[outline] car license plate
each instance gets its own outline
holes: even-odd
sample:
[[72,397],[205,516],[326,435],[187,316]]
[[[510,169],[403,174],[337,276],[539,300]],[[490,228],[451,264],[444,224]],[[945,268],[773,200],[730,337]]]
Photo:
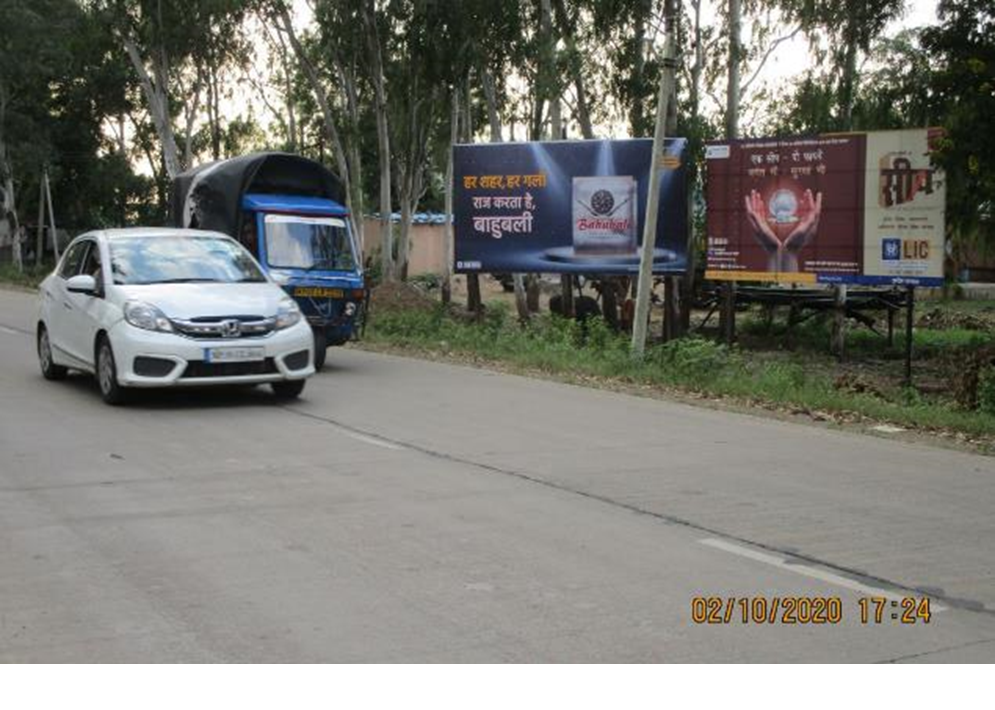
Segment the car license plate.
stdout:
[[204,350],[204,362],[211,363],[242,362],[262,361],[265,357],[265,349],[261,347],[229,347],[225,348],[208,348]]
[[344,298],[344,293],[342,289],[315,287],[294,287],[293,296],[297,297],[320,298]]

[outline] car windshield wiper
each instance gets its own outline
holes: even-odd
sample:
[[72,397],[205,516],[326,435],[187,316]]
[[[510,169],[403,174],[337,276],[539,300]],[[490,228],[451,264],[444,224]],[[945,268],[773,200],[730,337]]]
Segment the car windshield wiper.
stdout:
[[332,270],[348,270],[348,267],[343,267],[339,265],[339,261],[336,259],[324,259],[315,262],[310,266],[305,268],[305,271],[309,272],[321,268]]

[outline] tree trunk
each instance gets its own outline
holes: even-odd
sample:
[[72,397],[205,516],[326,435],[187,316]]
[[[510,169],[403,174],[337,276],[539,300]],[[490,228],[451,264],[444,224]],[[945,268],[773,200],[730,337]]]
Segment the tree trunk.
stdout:
[[340,134],[334,122],[328,95],[315,68],[309,59],[294,30],[288,11],[284,8],[277,15],[279,29],[284,32],[312,90],[322,116],[322,124],[328,139],[331,143],[337,169],[345,190],[350,221],[354,232],[358,232],[357,223],[362,220],[362,214],[357,215],[352,202],[352,180],[360,178],[351,174]]
[[740,99],[740,67],[742,55],[741,26],[741,0],[729,0],[729,36],[728,75],[726,117],[726,138],[733,139],[738,138],[739,109]]
[[481,79],[487,106],[488,119],[490,130],[490,142],[502,142],[502,129],[497,105],[495,85],[493,77],[489,69],[483,68],[481,71]]
[[453,196],[454,165],[453,150],[459,135],[459,102],[460,86],[453,89],[450,122],[450,149],[448,153],[446,178],[444,242],[445,263],[443,280],[441,288],[443,304],[449,304],[451,300],[454,254]]
[[851,15],[847,20],[846,49],[843,71],[840,81],[839,94],[840,99],[839,130],[849,131],[852,127],[852,113],[857,80],[857,62],[858,48],[857,44],[858,30],[856,26],[860,19]]
[[652,12],[652,0],[641,0],[635,20],[635,30],[632,40],[634,51],[634,60],[632,68],[630,85],[632,89],[631,103],[629,117],[631,136],[636,137],[642,136],[646,132],[644,108],[640,91],[643,81],[645,62],[644,44],[646,31],[646,25]]
[[[740,97],[740,60],[742,55],[741,38],[741,0],[729,0],[729,43],[727,99],[725,122],[726,138],[731,140],[738,137],[738,120]],[[722,285],[723,305],[719,314],[719,326],[725,343],[731,346],[735,339],[735,301],[736,281],[729,281]]]
[[512,275],[516,309],[518,316],[519,322],[523,324],[528,323],[531,319],[531,313],[529,307],[524,275],[520,273],[516,273]]
[[[462,87],[463,93],[461,130],[463,131],[463,143],[473,143],[474,133],[472,106],[472,70],[468,68],[465,82]],[[471,272],[466,275],[467,291],[467,307],[469,311],[479,317],[482,315],[482,302],[479,273]]]
[[367,0],[363,6],[363,19],[369,52],[371,79],[374,87],[376,124],[378,141],[380,176],[380,189],[381,257],[383,279],[393,280],[393,251],[391,181],[391,157],[386,92],[381,51],[373,1]]
[[182,166],[169,112],[168,97],[168,90],[165,84],[167,78],[165,68],[157,61],[153,60],[153,71],[154,79],[149,75],[136,44],[129,38],[124,38],[124,47],[139,78],[156,132],[161,144],[165,168],[170,179],[182,172]]
[[557,24],[560,26],[568,54],[571,80],[574,85],[576,94],[576,118],[580,126],[582,136],[586,139],[594,139],[594,133],[591,121],[586,89],[583,75],[581,58],[577,48],[574,27],[566,11],[564,0],[553,0]]
[[401,219],[398,246],[398,254],[395,277],[402,282],[407,280],[409,254],[409,242],[410,228],[412,219],[413,207],[411,198],[406,195],[402,195],[400,201],[400,215]]
[[[189,102],[184,104],[185,127],[184,140],[184,165],[188,167],[192,165],[193,159],[192,149],[193,141],[193,125],[200,105],[201,87],[201,77],[202,69],[198,67],[193,88],[189,91],[184,93],[192,94],[192,103]],[[208,84],[209,92],[208,96],[210,101],[210,84]]]
[[334,61],[341,86],[346,98],[346,108],[349,119],[349,149],[347,155],[349,173],[352,177],[351,204],[351,209],[357,216],[353,223],[353,229],[359,244],[365,245],[365,200],[362,179],[360,123],[360,110],[356,87],[356,77],[353,68],[347,69],[345,64],[337,54]]

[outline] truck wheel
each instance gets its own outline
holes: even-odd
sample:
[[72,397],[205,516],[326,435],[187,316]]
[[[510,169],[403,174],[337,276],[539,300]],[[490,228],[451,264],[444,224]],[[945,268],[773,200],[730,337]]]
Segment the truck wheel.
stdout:
[[327,340],[327,336],[323,330],[313,329],[314,339],[314,366],[316,371],[320,371],[324,366],[326,359],[327,349],[328,345]]

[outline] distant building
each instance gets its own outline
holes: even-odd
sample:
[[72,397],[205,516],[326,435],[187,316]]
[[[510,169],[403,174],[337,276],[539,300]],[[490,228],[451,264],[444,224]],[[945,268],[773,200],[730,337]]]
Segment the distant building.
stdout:
[[[409,234],[409,258],[408,275],[413,276],[421,274],[441,274],[445,271],[446,263],[445,236],[445,213],[414,213]],[[381,244],[379,215],[367,215],[364,220],[364,235],[363,254],[367,255]],[[400,226],[400,213],[393,213],[392,218],[396,238],[399,234]]]

